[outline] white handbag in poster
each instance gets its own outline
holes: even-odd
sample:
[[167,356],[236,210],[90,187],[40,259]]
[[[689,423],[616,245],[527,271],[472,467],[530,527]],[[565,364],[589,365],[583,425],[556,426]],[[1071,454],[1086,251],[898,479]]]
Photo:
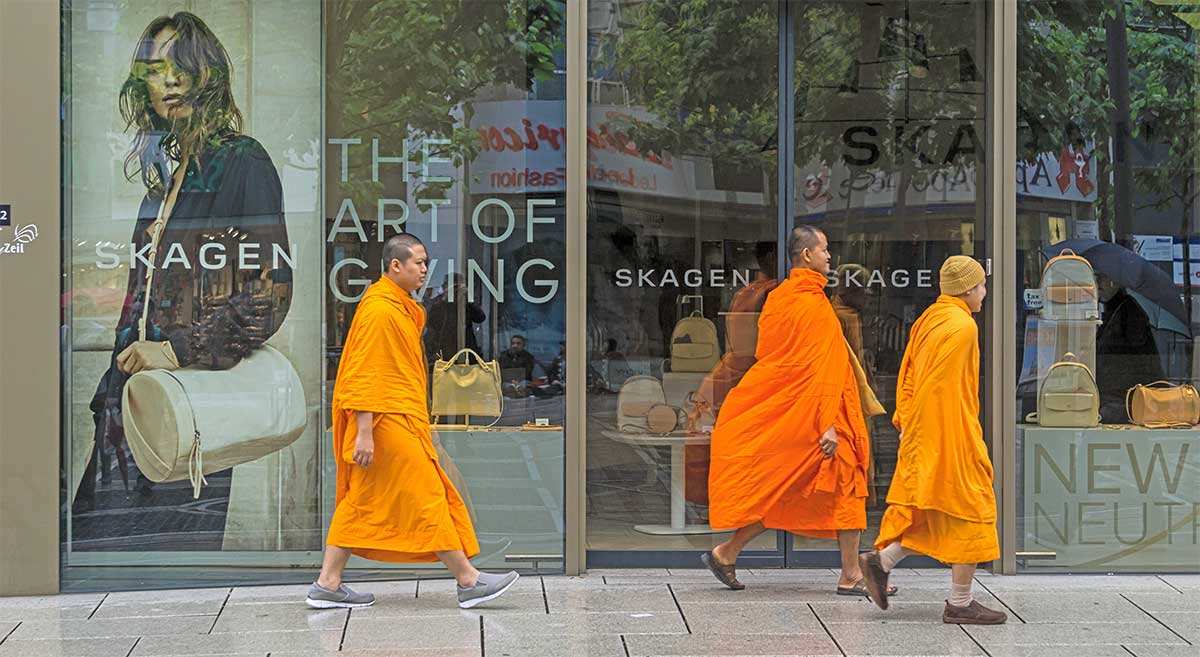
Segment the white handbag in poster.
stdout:
[[277,350],[265,345],[228,370],[187,369],[142,371],[129,378],[124,387],[122,401],[125,435],[139,469],[150,481],[163,482],[190,479],[196,499],[207,474],[259,459],[291,444],[303,433],[306,423],[306,405],[301,382],[289,360]]

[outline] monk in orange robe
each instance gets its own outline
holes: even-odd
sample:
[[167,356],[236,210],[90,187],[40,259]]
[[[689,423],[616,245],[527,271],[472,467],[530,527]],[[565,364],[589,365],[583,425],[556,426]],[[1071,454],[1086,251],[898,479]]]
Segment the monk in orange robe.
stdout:
[[940,270],[941,296],[913,325],[899,373],[894,424],[901,434],[897,466],[887,498],[888,504],[874,550],[859,557],[872,600],[883,610],[889,607],[884,591],[889,573],[908,553],[922,553],[952,566],[951,594],[943,611],[943,622],[958,624],[1000,624],[1006,621],[1005,613],[988,609],[972,599],[971,587],[977,563],[994,560],[1000,556],[996,524],[996,506],[993,488],[993,471],[979,421],[979,362],[978,329],[972,315],[981,311],[986,294],[985,273],[980,263],[966,256],[952,256]]
[[831,261],[826,236],[818,229],[802,226],[791,233],[788,246],[792,267],[789,277],[769,294],[759,319],[756,362],[724,401],[712,437],[709,488],[710,497],[709,520],[712,528],[736,530],[734,536],[701,557],[720,582],[737,591],[745,587],[736,578],[735,563],[740,551],[755,537],[768,529],[780,529],[817,538],[838,539],[843,565],[837,592],[848,595],[866,595],[858,562],[859,537],[866,524],[868,438],[851,354],[825,290]]
[[406,233],[390,237],[383,249],[384,274],[365,294],[356,311],[339,366],[332,406],[334,455],[336,466],[336,506],[329,530],[323,568],[306,601],[313,608],[362,607],[374,603],[372,594],[354,592],[342,583],[343,570],[352,554],[378,561],[409,563],[442,561],[458,582],[459,607],[469,608],[503,594],[518,579],[515,571],[501,576],[478,572],[468,559],[480,551],[467,508],[439,461],[431,432],[427,394],[427,371],[421,338],[426,312],[411,296],[424,282],[429,263],[425,248],[416,237]]

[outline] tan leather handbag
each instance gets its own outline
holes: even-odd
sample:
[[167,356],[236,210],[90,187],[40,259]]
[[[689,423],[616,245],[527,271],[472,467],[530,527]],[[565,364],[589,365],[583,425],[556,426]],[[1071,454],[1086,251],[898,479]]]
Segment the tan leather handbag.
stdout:
[[436,418],[443,416],[489,416],[498,419],[503,413],[503,401],[500,367],[496,361],[484,361],[479,354],[468,348],[460,351],[448,360],[437,360],[433,368],[432,379],[432,415]]
[[1126,402],[1128,415],[1132,423],[1148,428],[1190,428],[1200,423],[1200,394],[1191,384],[1173,385],[1165,381],[1159,381],[1146,385],[1140,384],[1128,389]]

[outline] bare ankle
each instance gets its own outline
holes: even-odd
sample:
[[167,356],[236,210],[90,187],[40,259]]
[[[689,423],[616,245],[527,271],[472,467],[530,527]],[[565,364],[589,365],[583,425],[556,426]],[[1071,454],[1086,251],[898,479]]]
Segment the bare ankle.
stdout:
[[469,572],[455,578],[458,585],[463,588],[469,588],[475,586],[478,580],[479,574],[479,570],[473,570]]
[[318,586],[330,591],[335,591],[339,589],[341,585],[341,580],[339,579],[335,580],[331,578],[327,578],[324,576],[320,576],[317,581]]
[[713,548],[712,552],[718,562],[723,565],[731,565],[735,563],[738,555],[734,554],[731,559],[728,554],[729,546],[723,543]]

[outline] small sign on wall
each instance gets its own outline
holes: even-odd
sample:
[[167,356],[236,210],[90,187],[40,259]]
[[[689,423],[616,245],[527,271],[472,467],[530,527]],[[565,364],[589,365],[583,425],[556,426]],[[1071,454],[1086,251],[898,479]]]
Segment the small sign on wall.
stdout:
[[1156,262],[1171,262],[1173,258],[1173,235],[1135,235],[1134,240],[1136,253],[1147,261]]
[[1043,307],[1042,295],[1040,288],[1030,288],[1024,290],[1024,300],[1026,309],[1031,310],[1037,310]]
[[0,204],[0,227],[6,227],[11,225],[12,218],[11,215],[11,204]]
[[1099,224],[1098,220],[1077,219],[1075,222],[1075,237],[1081,239],[1099,239]]

